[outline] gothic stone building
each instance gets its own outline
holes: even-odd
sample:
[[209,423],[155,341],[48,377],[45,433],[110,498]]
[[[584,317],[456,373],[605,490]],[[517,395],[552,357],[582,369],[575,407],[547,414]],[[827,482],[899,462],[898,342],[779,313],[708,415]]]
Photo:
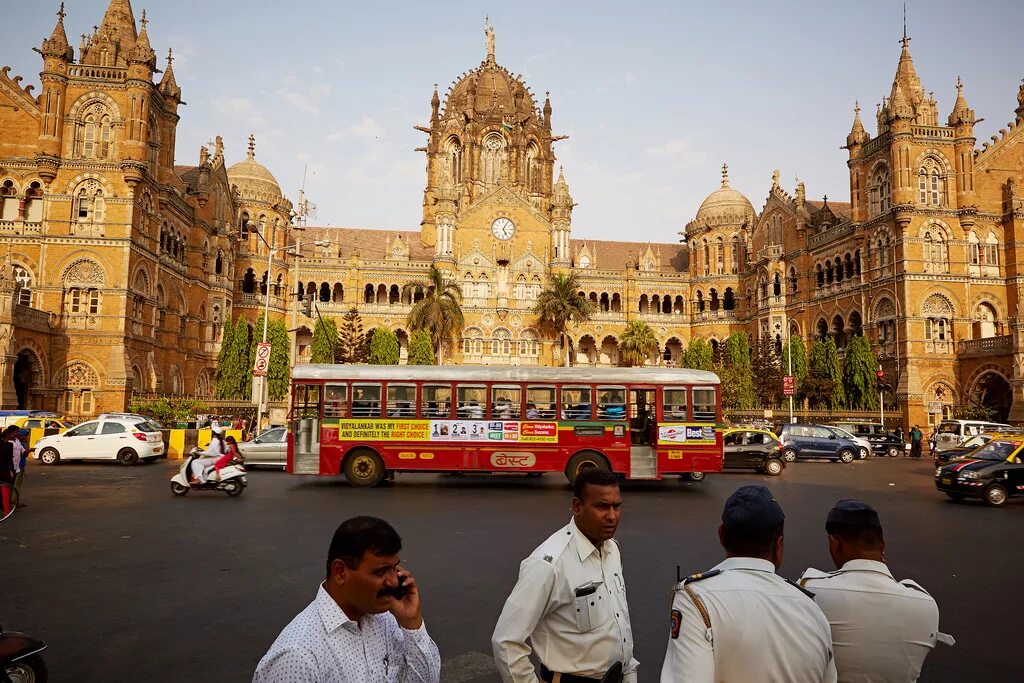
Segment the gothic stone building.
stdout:
[[[696,336],[718,343],[739,329],[781,344],[789,334],[807,340],[831,334],[842,348],[853,335],[866,335],[877,350],[909,423],[933,422],[973,398],[1024,420],[1024,346],[1016,320],[1024,197],[1014,186],[1024,180],[1024,154],[1019,149],[1024,90],[1018,97],[1017,119],[979,149],[973,136],[974,115],[958,82],[954,109],[942,126],[937,105],[922,89],[905,42],[889,95],[878,108],[876,136],[867,134],[858,110],[849,137],[850,202],[808,200],[802,182],[790,195],[774,177],[760,210],[730,185],[727,171],[684,230],[685,243],[589,240],[573,236],[571,194],[561,170],[556,179],[551,99],[540,103],[523,81],[496,62],[493,32],[489,27],[486,58],[440,95],[435,88],[424,133],[427,170],[420,227],[402,231],[292,225],[292,208],[270,171],[257,162],[251,138],[247,159],[227,168],[222,143],[200,150],[197,166],[174,165],[174,135],[181,99],[169,58],[159,82],[144,17],[138,29],[129,0],[112,0],[100,27],[75,52],[66,41],[62,15],[43,47],[42,93],[35,95],[4,69],[0,78],[0,240],[6,243],[8,307],[0,306],[4,405],[54,408],[80,415],[124,406],[131,391],[209,395],[223,319],[241,316],[253,321],[265,305],[292,330],[297,363],[308,357],[312,323],[287,294],[297,288],[315,297],[320,314],[339,317],[354,306],[368,329],[393,328],[407,353],[406,315],[421,293],[404,289],[436,265],[462,286],[467,326],[446,356],[454,363],[558,364],[560,348],[541,333],[530,310],[550,273],[575,271],[597,312],[572,330],[572,360],[579,364],[617,364],[619,337],[630,319],[649,322],[660,342],[649,363],[673,364]],[[297,242],[301,258],[290,257],[287,246]]]

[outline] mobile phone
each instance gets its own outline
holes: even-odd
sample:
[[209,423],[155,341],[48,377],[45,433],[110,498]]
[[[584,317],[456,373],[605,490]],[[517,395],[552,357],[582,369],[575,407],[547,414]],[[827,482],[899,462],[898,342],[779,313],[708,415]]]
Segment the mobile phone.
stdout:
[[408,590],[405,585],[406,576],[403,574],[398,574],[398,585],[393,588],[385,588],[384,592],[397,600],[402,600],[405,596]]

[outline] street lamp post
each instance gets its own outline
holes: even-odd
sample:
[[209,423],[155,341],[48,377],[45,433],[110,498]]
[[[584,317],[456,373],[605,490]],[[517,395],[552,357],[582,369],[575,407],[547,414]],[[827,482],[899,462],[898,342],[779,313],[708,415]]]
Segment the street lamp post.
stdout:
[[[295,263],[295,294],[291,310],[291,327],[294,337],[291,350],[291,362],[294,367],[298,360],[298,341],[297,337],[298,329],[298,313],[299,305],[305,296],[305,292],[302,286],[301,278],[299,273],[301,260],[301,251],[300,240],[297,239],[293,247],[296,258]],[[329,246],[333,243],[328,240],[315,240],[312,246],[320,248]]]

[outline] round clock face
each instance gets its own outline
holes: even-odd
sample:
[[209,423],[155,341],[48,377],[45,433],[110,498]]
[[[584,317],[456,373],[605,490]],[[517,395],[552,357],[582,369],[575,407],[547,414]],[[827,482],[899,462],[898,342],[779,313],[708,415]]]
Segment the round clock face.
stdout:
[[515,233],[515,225],[509,218],[503,217],[499,217],[492,223],[491,230],[494,237],[500,240],[507,240],[512,238]]

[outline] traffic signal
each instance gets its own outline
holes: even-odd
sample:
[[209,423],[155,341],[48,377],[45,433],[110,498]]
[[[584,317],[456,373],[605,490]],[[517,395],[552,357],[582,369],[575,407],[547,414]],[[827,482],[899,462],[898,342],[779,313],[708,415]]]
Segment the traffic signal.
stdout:
[[891,384],[887,380],[884,371],[880,368],[876,373],[877,390],[880,392],[891,392],[892,388]]

